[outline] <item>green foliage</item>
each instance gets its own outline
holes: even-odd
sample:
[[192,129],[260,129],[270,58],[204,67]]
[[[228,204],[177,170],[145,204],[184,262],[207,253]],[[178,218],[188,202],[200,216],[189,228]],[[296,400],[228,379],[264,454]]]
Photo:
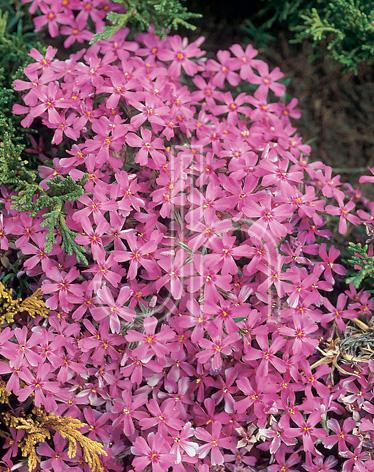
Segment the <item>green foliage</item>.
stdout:
[[345,261],[349,268],[349,272],[345,282],[352,283],[357,288],[364,284],[367,288],[372,290],[374,286],[374,255],[369,255],[369,248],[368,244],[362,245],[364,244],[350,242],[348,248],[349,258]]
[[102,39],[106,39],[110,37],[121,28],[127,26],[131,27],[132,31],[147,31],[151,25],[155,28],[155,32],[161,36],[180,27],[193,30],[196,27],[190,23],[190,20],[201,17],[200,14],[189,12],[183,4],[183,0],[112,0],[123,6],[125,11],[123,13],[113,12],[108,13],[107,18],[112,24],[106,26],[104,32],[96,34],[92,42]]
[[51,251],[55,241],[56,233],[60,234],[62,249],[69,254],[75,254],[78,261],[85,263],[84,249],[75,242],[76,233],[67,226],[64,213],[64,206],[66,201],[74,201],[82,195],[84,181],[74,182],[69,176],[62,180],[59,176],[49,181],[45,190],[40,186],[35,162],[25,156],[26,134],[31,132],[20,127],[18,123],[18,118],[12,114],[12,106],[18,99],[12,88],[12,82],[16,77],[21,75],[24,68],[31,60],[28,55],[29,50],[34,46],[43,51],[44,47],[37,43],[30,18],[18,3],[5,0],[0,0],[0,150],[0,184],[18,193],[13,198],[13,206],[20,211],[30,211],[33,216],[40,212],[44,212],[42,225],[48,229],[46,240],[46,252]]
[[7,0],[0,0],[0,147],[0,179],[5,184],[6,179],[9,179],[8,183],[11,187],[24,177],[28,181],[33,179],[29,171],[30,161],[23,159],[21,155],[26,143],[26,136],[30,131],[19,126],[19,119],[12,112],[12,107],[17,101],[17,96],[12,87],[13,81],[21,75],[25,66],[32,61],[27,52],[34,46],[43,52],[44,48],[37,41],[33,31],[31,19],[19,3]]
[[322,41],[326,41],[327,45],[327,49],[333,58],[349,69],[356,70],[359,64],[364,63],[370,64],[373,60],[374,54],[374,2],[365,0],[334,0],[326,3],[325,7],[320,9],[313,8],[300,15],[303,24],[295,28],[297,35],[296,40],[311,39],[315,45]]
[[356,71],[360,64],[373,64],[374,48],[374,0],[263,0],[266,6],[257,13],[257,22],[261,25],[255,27],[252,21],[247,21],[244,25],[244,29],[253,39],[256,45],[256,39],[270,41],[272,37],[263,34],[281,26],[291,31],[292,42],[300,42],[306,39],[311,40],[317,51],[322,52],[321,46],[325,47],[332,58],[348,69]]
[[0,113],[0,185],[4,185],[17,191],[23,189],[29,184],[33,184],[36,179],[36,172],[28,167],[28,161],[22,157],[23,147],[22,136],[16,136],[16,129],[12,121]]
[[41,43],[37,41],[37,36],[35,35],[31,17],[28,13],[27,8],[18,1],[0,0],[0,79],[1,89],[5,88],[11,91],[11,86],[14,79],[21,74],[24,67],[33,60],[28,55],[31,48],[36,47],[42,52],[46,49]]
[[32,216],[36,216],[40,212],[44,210],[42,226],[48,229],[45,250],[50,253],[55,242],[56,233],[60,234],[61,238],[61,245],[63,250],[70,255],[74,254],[79,262],[87,263],[87,259],[84,255],[84,248],[78,245],[75,241],[77,234],[67,226],[64,213],[64,208],[65,202],[76,200],[83,195],[84,191],[83,185],[87,179],[84,178],[76,182],[69,176],[62,178],[58,176],[47,182],[47,189],[44,189],[39,185],[35,183],[28,183],[13,199],[14,208],[20,211],[30,211]]
[[47,189],[43,189],[38,183],[38,176],[36,171],[28,166],[28,161],[22,157],[23,145],[19,143],[20,139],[16,137],[16,130],[10,120],[0,114],[0,184],[12,189],[18,193],[12,197],[14,208],[20,211],[29,211],[34,216],[41,211],[46,211],[43,215],[43,226],[49,229],[46,238],[46,252],[51,251],[55,240],[55,236],[57,232],[61,235],[62,243],[62,249],[69,254],[75,254],[78,261],[86,263],[83,248],[75,242],[76,233],[68,228],[64,215],[64,206],[66,201],[73,201],[79,198],[83,193],[84,180],[76,182],[69,176],[63,179],[59,177],[49,180]]

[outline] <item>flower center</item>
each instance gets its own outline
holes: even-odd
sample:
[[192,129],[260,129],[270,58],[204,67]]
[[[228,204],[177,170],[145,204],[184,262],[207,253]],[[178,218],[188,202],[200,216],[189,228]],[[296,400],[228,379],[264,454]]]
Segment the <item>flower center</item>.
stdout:
[[149,456],[149,458],[151,461],[152,462],[157,462],[159,458],[159,456],[157,452],[152,451]]

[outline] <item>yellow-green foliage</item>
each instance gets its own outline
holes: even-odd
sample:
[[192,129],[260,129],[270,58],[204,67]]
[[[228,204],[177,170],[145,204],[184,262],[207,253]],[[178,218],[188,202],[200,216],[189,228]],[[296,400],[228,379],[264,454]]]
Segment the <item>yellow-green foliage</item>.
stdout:
[[27,458],[28,468],[30,472],[36,468],[39,462],[39,458],[37,454],[37,445],[51,439],[52,433],[57,433],[68,442],[68,447],[67,454],[70,459],[76,457],[79,447],[81,451],[83,460],[90,468],[92,472],[103,472],[104,468],[99,457],[107,455],[102,444],[83,435],[80,431],[86,425],[79,420],[71,417],[60,417],[52,414],[48,414],[39,409],[35,409],[32,414],[22,417],[18,417],[6,412],[4,416],[4,421],[8,427],[24,431],[25,435],[19,446],[21,452],[23,457]]

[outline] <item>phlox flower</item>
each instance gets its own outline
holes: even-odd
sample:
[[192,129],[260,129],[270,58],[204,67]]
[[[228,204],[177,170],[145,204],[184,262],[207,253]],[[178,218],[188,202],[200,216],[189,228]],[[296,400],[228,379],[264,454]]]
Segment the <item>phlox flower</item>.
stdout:
[[211,366],[214,371],[218,371],[221,370],[223,362],[222,357],[224,355],[230,355],[234,349],[234,345],[240,338],[238,333],[232,333],[224,337],[220,337],[218,334],[213,335],[211,340],[205,338],[200,340],[200,344],[204,349],[204,351],[197,352],[196,356],[199,362],[204,364],[209,361],[211,362]]
[[115,301],[112,292],[106,285],[97,291],[96,306],[91,311],[93,318],[99,322],[103,319],[109,317],[109,325],[112,332],[117,333],[121,332],[121,327],[120,318],[124,319],[125,321],[130,322],[134,319],[135,315],[134,311],[124,306],[126,301],[127,302],[131,295],[131,289],[127,286],[121,286],[117,299]]
[[318,344],[318,340],[309,336],[313,333],[318,330],[318,326],[314,323],[307,319],[301,319],[295,315],[293,318],[293,328],[285,327],[281,327],[279,330],[280,334],[289,337],[292,341],[292,352],[296,355],[300,355],[302,352],[304,356],[309,355],[313,353],[314,349]]
[[151,273],[155,270],[156,264],[149,256],[156,250],[159,236],[158,232],[153,233],[149,241],[144,243],[138,239],[133,231],[129,231],[125,237],[131,251],[120,250],[112,254],[114,258],[117,262],[125,262],[130,261],[129,269],[127,275],[130,280],[135,279],[141,265],[142,266]]
[[198,450],[198,444],[188,439],[194,436],[194,431],[192,427],[191,428],[191,423],[187,422],[183,427],[181,431],[176,434],[173,439],[174,443],[170,451],[170,452],[176,456],[176,463],[178,464],[182,462],[182,455],[184,451],[189,457],[195,457]]
[[49,410],[53,409],[55,406],[55,396],[61,392],[57,381],[51,380],[52,376],[52,368],[47,364],[43,364],[38,367],[35,373],[31,373],[30,370],[26,369],[20,372],[20,377],[26,385],[18,391],[18,399],[22,402],[26,401],[30,396],[34,396],[34,403],[36,407],[43,407]]
[[351,214],[351,211],[355,208],[355,204],[351,201],[344,203],[343,199],[340,195],[337,197],[338,207],[331,205],[326,206],[326,212],[331,215],[335,215],[339,216],[339,233],[344,235],[347,231],[347,222],[350,222],[354,224],[358,224],[360,219],[356,216]]
[[284,221],[291,216],[292,210],[290,206],[285,203],[274,207],[272,199],[270,196],[265,196],[262,201],[258,204],[253,201],[247,204],[243,209],[245,216],[252,218],[256,218],[249,231],[260,236],[268,230],[270,231],[274,238],[283,238],[288,232],[287,226],[285,225]]
[[355,311],[346,308],[347,300],[347,296],[343,293],[338,296],[337,303],[334,307],[328,299],[324,298],[324,305],[328,312],[329,313],[324,314],[324,321],[334,321],[339,331],[344,332],[346,328],[345,320],[353,319],[357,317],[357,315]]
[[327,248],[326,244],[320,244],[318,252],[323,262],[322,263],[325,269],[324,276],[329,283],[334,283],[334,278],[332,274],[334,272],[340,275],[345,275],[346,269],[340,264],[334,261],[340,256],[340,252],[332,245],[327,253]]
[[346,450],[341,452],[340,455],[347,459],[344,463],[342,468],[342,472],[365,472],[373,467],[374,467],[374,460],[371,460],[368,452],[361,450],[360,446],[357,446],[354,451]]
[[198,68],[196,64],[190,58],[199,57],[203,55],[203,51],[199,47],[205,39],[201,37],[188,45],[186,38],[182,40],[179,36],[173,36],[168,38],[168,44],[171,49],[161,49],[158,53],[159,59],[163,61],[172,61],[168,69],[170,75],[178,77],[181,73],[182,68],[188,75],[193,76],[197,72]]
[[230,50],[234,55],[237,59],[237,63],[240,68],[240,75],[241,79],[246,80],[250,77],[252,72],[252,68],[256,63],[254,59],[257,55],[258,51],[249,44],[244,51],[243,46],[236,44],[232,46],[231,45]]
[[284,75],[279,68],[275,68],[270,73],[268,65],[262,61],[256,61],[254,67],[259,72],[259,76],[253,73],[248,78],[249,82],[255,84],[259,85],[259,90],[266,92],[271,90],[278,96],[284,95],[285,89],[285,85],[278,82]]
[[183,280],[184,277],[191,275],[192,271],[186,262],[187,255],[185,251],[181,249],[176,251],[174,258],[170,253],[161,256],[161,258],[157,260],[157,264],[167,273],[156,280],[155,286],[159,291],[164,285],[169,285],[171,295],[176,299],[180,299],[184,293]]
[[361,176],[359,180],[361,184],[362,183],[373,183],[374,181],[374,167],[373,167],[369,169],[372,175],[370,176]]
[[196,438],[206,443],[200,446],[197,452],[199,458],[205,458],[210,452],[211,464],[214,465],[219,465],[224,463],[224,458],[221,449],[231,449],[233,446],[233,441],[231,437],[226,437],[222,435],[222,425],[218,422],[214,422],[212,425],[212,431],[210,432],[205,429],[198,427],[195,432]]
[[315,456],[312,461],[310,457],[307,458],[307,463],[303,465],[304,469],[309,472],[337,472],[336,466],[338,462],[333,456],[329,456],[325,459],[319,456]]
[[356,447],[358,446],[359,442],[359,438],[350,434],[356,426],[356,422],[351,418],[346,418],[341,426],[336,419],[329,419],[327,423],[329,429],[336,434],[330,435],[324,439],[324,443],[328,448],[332,448],[337,443],[339,451],[346,451],[348,448],[347,443]]
[[56,266],[48,267],[47,276],[49,277],[43,283],[42,288],[43,294],[50,295],[47,301],[47,306],[53,310],[61,307],[62,310],[67,311],[72,307],[72,297],[77,296],[79,297],[81,293],[81,289],[80,285],[76,283],[72,283],[79,275],[78,270],[74,267],[71,268],[68,273],[60,272]]
[[75,114],[72,113],[66,117],[65,115],[55,114],[50,118],[49,122],[48,127],[52,128],[56,130],[52,139],[52,143],[57,145],[61,143],[63,138],[64,134],[71,139],[75,141],[79,138],[81,129],[82,129],[85,123],[85,118],[83,117],[78,118]]
[[240,78],[239,73],[235,72],[238,68],[237,62],[231,55],[228,51],[224,51],[220,50],[217,54],[218,61],[209,58],[206,69],[213,74],[212,83],[219,88],[223,88],[226,79],[231,86],[236,86],[240,83]]
[[285,372],[286,369],[284,361],[280,358],[276,356],[276,353],[279,352],[286,342],[286,340],[281,337],[273,338],[269,346],[268,336],[256,336],[256,341],[260,347],[261,350],[249,348],[246,354],[243,359],[247,362],[257,359],[262,359],[258,367],[256,374],[260,379],[267,376],[269,372],[269,367],[270,363],[279,373]]
[[40,31],[45,25],[47,25],[50,36],[54,37],[58,36],[59,32],[59,24],[69,24],[71,18],[55,4],[50,7],[44,3],[40,3],[39,7],[43,15],[38,16],[34,19],[34,23],[36,28],[36,31]]
[[172,414],[173,410],[171,407],[172,403],[171,399],[165,400],[160,406],[156,401],[152,399],[146,404],[147,413],[139,422],[141,429],[146,430],[157,426],[157,430],[161,435],[166,436],[168,432],[172,432],[180,430],[182,428],[183,424],[181,420],[177,418]]
[[127,389],[122,390],[121,399],[115,399],[112,412],[116,414],[115,426],[120,425],[123,429],[124,434],[131,439],[135,437],[135,432],[136,432],[133,419],[140,420],[148,415],[145,410],[140,408],[147,402],[147,396],[144,394],[133,395],[131,390]]
[[61,27],[61,34],[67,37],[64,42],[64,47],[68,48],[72,45],[77,42],[82,43],[91,39],[93,35],[91,32],[86,29],[86,20],[82,17],[77,17],[72,24],[67,24]]
[[160,434],[149,433],[146,441],[143,437],[138,436],[135,440],[134,444],[131,449],[132,454],[136,456],[132,463],[136,472],[143,472],[149,464],[150,464],[152,472],[163,472],[169,468],[175,461],[175,456],[169,452],[169,447]]
[[173,340],[175,335],[173,331],[165,325],[161,326],[161,331],[158,333],[155,332],[158,321],[155,317],[151,316],[144,320],[144,334],[134,330],[129,330],[125,337],[128,342],[140,342],[143,353],[153,352],[157,357],[164,358],[170,351],[170,341]]
[[137,136],[135,133],[128,133],[126,136],[126,142],[129,146],[134,147],[140,148],[135,157],[136,162],[143,166],[147,166],[149,157],[150,155],[155,165],[158,167],[164,164],[166,160],[164,155],[161,151],[164,147],[160,138],[156,138],[152,140],[152,132],[149,130],[142,127],[140,131],[141,137]]
[[41,470],[53,470],[57,472],[61,472],[67,470],[78,470],[74,467],[70,467],[70,459],[67,453],[66,448],[67,444],[65,439],[64,439],[58,434],[54,434],[53,439],[53,448],[49,445],[47,443],[43,443],[38,446],[37,451],[38,455],[45,459],[41,461]]

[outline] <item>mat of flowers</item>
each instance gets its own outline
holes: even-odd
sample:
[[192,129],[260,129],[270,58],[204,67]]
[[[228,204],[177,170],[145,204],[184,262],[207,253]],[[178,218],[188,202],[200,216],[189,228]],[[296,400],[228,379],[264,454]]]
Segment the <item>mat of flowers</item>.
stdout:
[[[310,149],[299,136],[293,122],[300,116],[295,98],[287,102],[281,72],[258,58],[255,48],[236,45],[207,59],[200,38],[192,42],[174,34],[161,39],[150,32],[128,39],[126,30],[70,55],[49,46],[45,55],[35,49],[30,52],[33,62],[26,67],[24,79],[15,81],[14,88],[22,93],[23,102],[13,108],[25,127],[39,123],[50,130],[55,151],[48,157],[40,150],[42,187],[57,175],[78,180],[86,175],[85,194],[76,201],[65,203],[67,227],[79,233],[75,242],[84,247],[88,265],[63,252],[59,235],[51,252],[47,253],[42,211],[35,217],[13,210],[7,189],[2,188],[3,216],[1,236],[2,250],[12,246],[23,263],[24,277],[30,277],[46,303],[48,315],[31,318],[0,333],[0,373],[19,410],[29,402],[50,418],[75,418],[85,424],[85,436],[104,445],[98,462],[87,460],[83,447],[71,455],[70,438],[56,428],[46,441],[36,447],[35,470],[190,472],[194,471],[343,472],[373,471],[373,359],[349,355],[341,346],[342,340],[357,332],[372,332],[371,315],[374,305],[367,292],[344,284],[345,271],[333,234],[346,235],[354,226],[373,221],[373,204],[362,197],[360,190],[341,182],[324,163],[309,161]],[[86,26],[88,15],[98,23],[104,18],[86,6],[74,17],[82,2],[40,1],[31,2],[37,28],[47,23],[52,36],[66,35],[65,46],[92,36]],[[12,423],[1,461],[8,470],[28,470],[17,448],[31,431]]]

